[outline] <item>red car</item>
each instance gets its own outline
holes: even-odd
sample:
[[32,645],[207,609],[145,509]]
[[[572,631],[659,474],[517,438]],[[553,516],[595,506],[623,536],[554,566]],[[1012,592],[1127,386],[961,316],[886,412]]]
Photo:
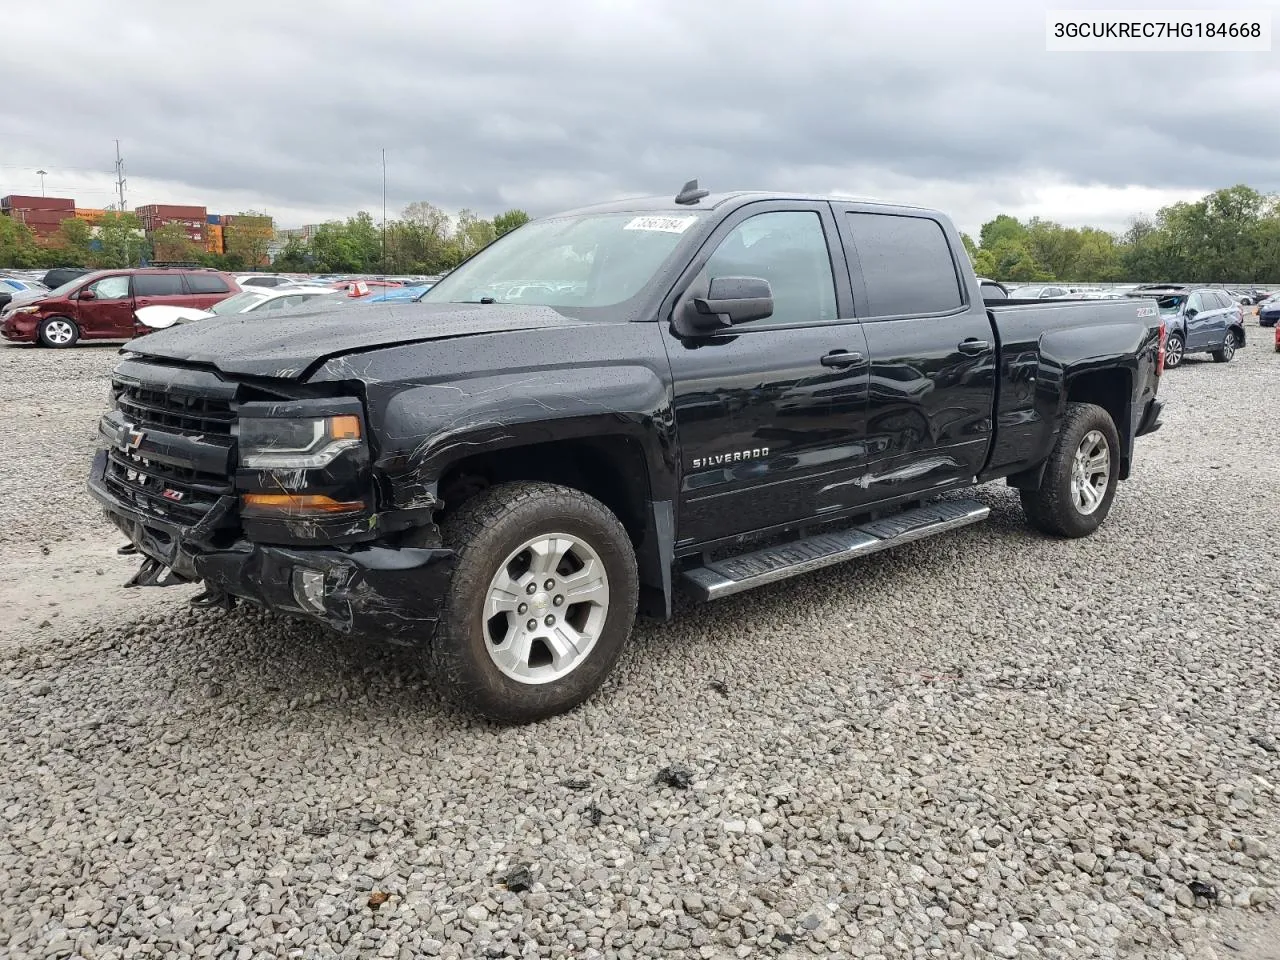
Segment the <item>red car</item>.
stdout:
[[124,269],[98,271],[72,280],[38,300],[6,309],[0,316],[0,336],[13,342],[38,343],[48,347],[70,347],[81,339],[128,339],[147,333],[148,329],[137,322],[134,312],[136,308],[153,305],[168,305],[206,309],[241,290],[232,278],[214,271],[163,269]]

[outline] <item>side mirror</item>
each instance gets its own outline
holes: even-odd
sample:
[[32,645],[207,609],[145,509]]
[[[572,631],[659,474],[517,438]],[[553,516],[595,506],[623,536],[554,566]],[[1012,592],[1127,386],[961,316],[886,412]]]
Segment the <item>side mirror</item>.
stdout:
[[719,277],[711,280],[704,296],[693,295],[683,303],[678,315],[677,331],[686,335],[707,334],[735,325],[769,317],[774,309],[771,287],[767,280],[750,277]]
[[82,301],[89,300],[96,300],[96,295],[94,291],[86,289],[82,291],[78,294],[77,299]]
[[1184,314],[1187,319],[1191,319],[1198,315],[1198,311],[1196,309],[1188,307]]

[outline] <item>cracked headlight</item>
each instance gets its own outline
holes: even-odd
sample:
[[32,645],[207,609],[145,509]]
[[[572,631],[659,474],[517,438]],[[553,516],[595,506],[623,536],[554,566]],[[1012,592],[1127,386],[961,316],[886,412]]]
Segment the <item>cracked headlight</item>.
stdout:
[[352,414],[325,417],[288,419],[264,418],[242,418],[239,424],[240,465],[250,469],[314,469],[326,467],[343,452],[361,447],[364,443],[360,419]]

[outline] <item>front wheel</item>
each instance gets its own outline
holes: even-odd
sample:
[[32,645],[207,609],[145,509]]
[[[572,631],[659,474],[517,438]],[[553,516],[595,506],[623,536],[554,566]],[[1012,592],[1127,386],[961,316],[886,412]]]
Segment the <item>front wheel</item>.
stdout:
[[1020,491],[1024,513],[1032,526],[1046,533],[1073,538],[1086,536],[1094,532],[1107,517],[1113,501],[1119,473],[1119,437],[1115,426],[1107,410],[1094,404],[1069,403],[1057,442],[1049,457],[1039,489]]
[[622,652],[635,618],[638,595],[637,563],[629,536],[615,515],[598,501],[579,490],[545,483],[512,483],[495,486],[465,502],[444,527],[445,543],[455,549],[457,558],[435,645],[436,659],[451,690],[466,705],[498,720],[524,723],[566,712],[588,699],[605,680]]
[[1165,367],[1169,369],[1176,368],[1182,364],[1185,353],[1185,344],[1181,334],[1172,333],[1167,336],[1165,358]]
[[41,322],[38,329],[39,342],[46,347],[61,348],[73,346],[79,339],[79,330],[75,322],[65,317],[50,317]]
[[1227,330],[1222,348],[1213,352],[1212,355],[1215,362],[1223,363],[1230,362],[1234,355],[1238,346],[1237,336],[1234,330]]

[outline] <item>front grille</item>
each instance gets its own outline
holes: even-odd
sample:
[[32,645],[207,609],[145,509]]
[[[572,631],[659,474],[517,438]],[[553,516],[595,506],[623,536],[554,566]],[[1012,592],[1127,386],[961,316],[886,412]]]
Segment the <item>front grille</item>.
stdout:
[[[227,455],[234,444],[235,405],[224,384],[211,381],[206,393],[198,375],[186,374],[186,381],[179,384],[158,383],[145,376],[151,371],[138,368],[138,374],[113,380],[116,409],[133,430],[141,432],[144,438],[138,448],[112,447],[108,452],[104,483],[117,497],[149,515],[186,527],[202,521],[221,497],[233,495],[233,473],[207,472],[212,464],[219,471],[233,462]],[[171,462],[190,447],[192,462],[178,464]],[[163,460],[150,456],[148,451],[167,451]],[[186,439],[175,447],[177,437]]]
[[200,436],[212,442],[219,442],[218,438],[225,438],[229,445],[235,418],[230,402],[226,400],[163,390],[158,388],[116,382],[117,406],[128,419],[138,427],[155,429],[188,436]]
[[136,454],[113,449],[109,451],[105,481],[116,495],[153,515],[184,525],[193,525],[201,520],[221,497],[232,492],[230,478],[151,460]]

